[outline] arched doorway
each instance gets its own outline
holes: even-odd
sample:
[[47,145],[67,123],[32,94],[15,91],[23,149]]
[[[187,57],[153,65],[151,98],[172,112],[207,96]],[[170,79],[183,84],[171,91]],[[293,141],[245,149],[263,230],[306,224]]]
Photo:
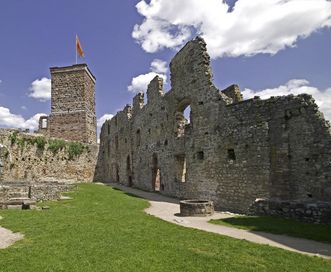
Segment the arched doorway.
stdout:
[[154,191],[160,191],[161,183],[161,174],[160,169],[158,165],[158,159],[157,154],[154,153],[153,155],[152,162],[152,186]]
[[133,184],[132,177],[131,164],[130,155],[127,156],[127,161],[126,163],[127,167],[126,166],[127,172],[127,182],[129,187],[131,187]]
[[111,177],[112,181],[117,182],[119,182],[119,167],[117,163],[113,163],[111,169]]

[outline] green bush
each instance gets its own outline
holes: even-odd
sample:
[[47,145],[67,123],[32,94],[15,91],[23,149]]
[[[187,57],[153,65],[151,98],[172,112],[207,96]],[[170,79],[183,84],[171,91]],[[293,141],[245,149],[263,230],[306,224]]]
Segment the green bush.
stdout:
[[51,150],[54,154],[58,152],[60,150],[64,149],[66,146],[66,142],[64,140],[56,139],[50,139],[49,141],[48,150]]
[[78,142],[69,142],[68,146],[69,160],[71,160],[75,157],[80,156],[84,151],[85,147],[82,143]]
[[9,137],[11,142],[11,145],[14,145],[16,143],[17,139],[18,131],[14,131]]
[[34,139],[34,143],[36,143],[38,149],[43,150],[44,150],[46,143],[46,141],[44,137],[37,137]]

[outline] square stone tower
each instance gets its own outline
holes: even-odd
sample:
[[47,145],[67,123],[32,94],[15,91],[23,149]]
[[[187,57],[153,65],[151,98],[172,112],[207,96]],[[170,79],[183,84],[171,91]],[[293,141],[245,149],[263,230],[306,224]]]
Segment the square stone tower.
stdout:
[[51,112],[48,124],[49,134],[51,137],[62,138],[67,140],[78,141],[91,144],[96,144],[97,140],[96,129],[95,98],[95,78],[86,64],[77,64],[72,66],[62,67],[50,67],[51,77]]

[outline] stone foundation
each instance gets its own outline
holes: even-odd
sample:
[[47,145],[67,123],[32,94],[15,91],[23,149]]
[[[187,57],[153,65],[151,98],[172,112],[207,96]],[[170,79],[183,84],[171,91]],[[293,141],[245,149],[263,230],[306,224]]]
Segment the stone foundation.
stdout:
[[289,201],[273,199],[257,199],[254,203],[250,208],[250,214],[254,215],[267,216],[277,216],[291,219],[295,219],[301,221],[309,223],[314,223],[331,224],[331,202],[325,202],[317,201],[319,202],[309,201]]

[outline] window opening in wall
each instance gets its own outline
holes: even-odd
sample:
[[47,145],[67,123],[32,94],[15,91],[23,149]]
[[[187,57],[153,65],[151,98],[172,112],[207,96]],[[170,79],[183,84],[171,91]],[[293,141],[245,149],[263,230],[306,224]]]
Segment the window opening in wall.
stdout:
[[140,130],[139,128],[136,132],[136,146],[140,146],[141,138]]
[[228,155],[228,159],[231,160],[236,160],[236,157],[234,149],[228,149],[227,151]]
[[164,142],[164,145],[167,146],[168,145],[168,141],[167,138]]
[[109,122],[107,128],[108,126],[108,135],[110,135],[110,124]]
[[158,159],[157,154],[154,153],[152,159],[152,186],[154,191],[160,191],[161,181],[161,172],[158,163]]
[[127,172],[127,182],[129,187],[131,187],[133,184],[132,178],[131,165],[130,155],[128,155],[127,158],[126,166]]
[[192,113],[191,109],[190,102],[189,100],[184,100],[179,104],[178,109],[175,115],[176,123],[176,129],[175,127],[177,137],[181,137],[185,135],[185,131],[187,131],[190,127],[192,124]]
[[198,153],[197,151],[197,159],[200,160],[204,160],[204,152],[203,151],[199,151]]
[[48,122],[47,118],[43,118],[45,119],[42,119],[42,123],[41,126],[44,130],[45,129],[48,127]]
[[190,124],[190,120],[191,116],[190,117],[191,113],[191,107],[189,106],[188,105],[185,109],[183,114],[186,120],[186,123],[189,124]]
[[176,182],[186,182],[186,175],[187,171],[186,158],[184,154],[180,154],[182,155],[177,155],[175,156],[176,172],[176,176],[175,178]]

